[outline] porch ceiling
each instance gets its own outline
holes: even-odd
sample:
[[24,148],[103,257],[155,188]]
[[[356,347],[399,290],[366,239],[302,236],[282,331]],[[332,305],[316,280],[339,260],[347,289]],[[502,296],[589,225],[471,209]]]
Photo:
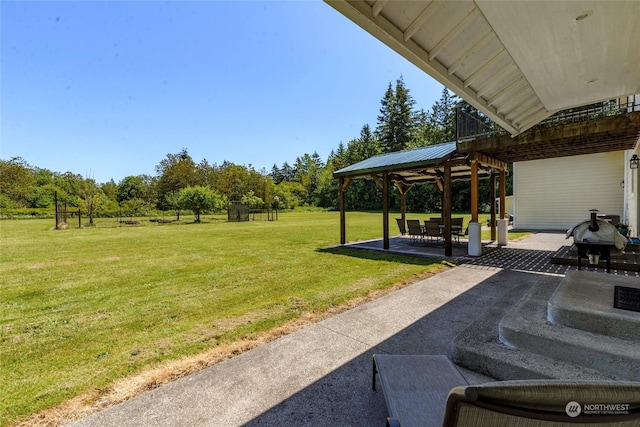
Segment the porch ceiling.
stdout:
[[640,6],[639,1],[488,1],[482,0],[466,1],[324,0],[331,6],[470,103],[514,135],[522,132],[559,110],[629,95],[640,93],[640,57],[635,39]]

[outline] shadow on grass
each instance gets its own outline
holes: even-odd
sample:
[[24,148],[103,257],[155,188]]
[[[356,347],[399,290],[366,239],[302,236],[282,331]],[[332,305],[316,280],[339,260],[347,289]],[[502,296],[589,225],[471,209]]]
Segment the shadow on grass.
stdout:
[[400,263],[404,264],[421,265],[425,266],[442,263],[445,260],[436,258],[422,258],[409,255],[405,256],[393,254],[386,254],[371,250],[356,249],[341,247],[328,247],[324,248],[319,248],[315,251],[322,253],[328,253],[336,255],[347,256],[370,260],[376,260]]

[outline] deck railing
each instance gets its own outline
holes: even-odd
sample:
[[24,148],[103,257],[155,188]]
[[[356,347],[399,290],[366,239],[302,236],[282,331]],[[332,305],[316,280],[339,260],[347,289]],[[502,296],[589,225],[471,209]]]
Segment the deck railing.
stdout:
[[[640,112],[640,95],[627,97],[627,102],[622,102],[618,99],[603,102],[583,107],[565,110],[559,112],[542,121],[530,129],[536,129],[547,128],[562,125],[600,119],[606,117],[634,112]],[[456,106],[456,136],[458,142],[462,142],[508,134],[509,133],[490,120],[481,112],[468,105]]]

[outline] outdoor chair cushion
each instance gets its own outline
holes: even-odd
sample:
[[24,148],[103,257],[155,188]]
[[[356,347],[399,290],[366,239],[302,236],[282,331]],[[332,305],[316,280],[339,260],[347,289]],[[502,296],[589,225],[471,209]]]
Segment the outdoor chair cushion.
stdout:
[[601,426],[640,426],[640,383],[634,382],[610,381],[525,380],[521,381],[505,381],[455,388],[449,393],[443,426],[447,427],[460,426],[489,427],[525,427],[542,426],[557,427],[578,424],[582,425],[595,424]]

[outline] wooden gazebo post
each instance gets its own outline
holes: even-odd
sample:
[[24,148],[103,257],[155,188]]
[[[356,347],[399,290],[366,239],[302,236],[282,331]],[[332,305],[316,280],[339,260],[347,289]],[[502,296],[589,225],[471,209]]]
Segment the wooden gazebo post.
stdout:
[[447,160],[444,164],[443,184],[442,191],[442,217],[444,228],[444,234],[445,256],[452,256],[452,249],[451,222],[452,198],[451,167],[451,162]]
[[351,182],[351,178],[347,178],[341,177],[339,180],[339,195],[340,217],[340,241],[343,246],[346,242],[346,191]]
[[495,201],[496,195],[496,175],[492,170],[490,178],[490,218],[491,238],[492,242],[496,240],[496,205]]
[[382,173],[383,211],[383,245],[384,249],[389,249],[389,201],[389,175],[386,171]]
[[339,178],[339,194],[340,216],[340,240],[341,244],[346,244],[346,226],[345,203],[345,192],[344,190],[345,178]]
[[501,168],[499,176],[500,200],[500,219],[497,221],[498,225],[498,245],[508,245],[508,224],[509,220],[505,218],[506,216],[506,172],[505,168]]

